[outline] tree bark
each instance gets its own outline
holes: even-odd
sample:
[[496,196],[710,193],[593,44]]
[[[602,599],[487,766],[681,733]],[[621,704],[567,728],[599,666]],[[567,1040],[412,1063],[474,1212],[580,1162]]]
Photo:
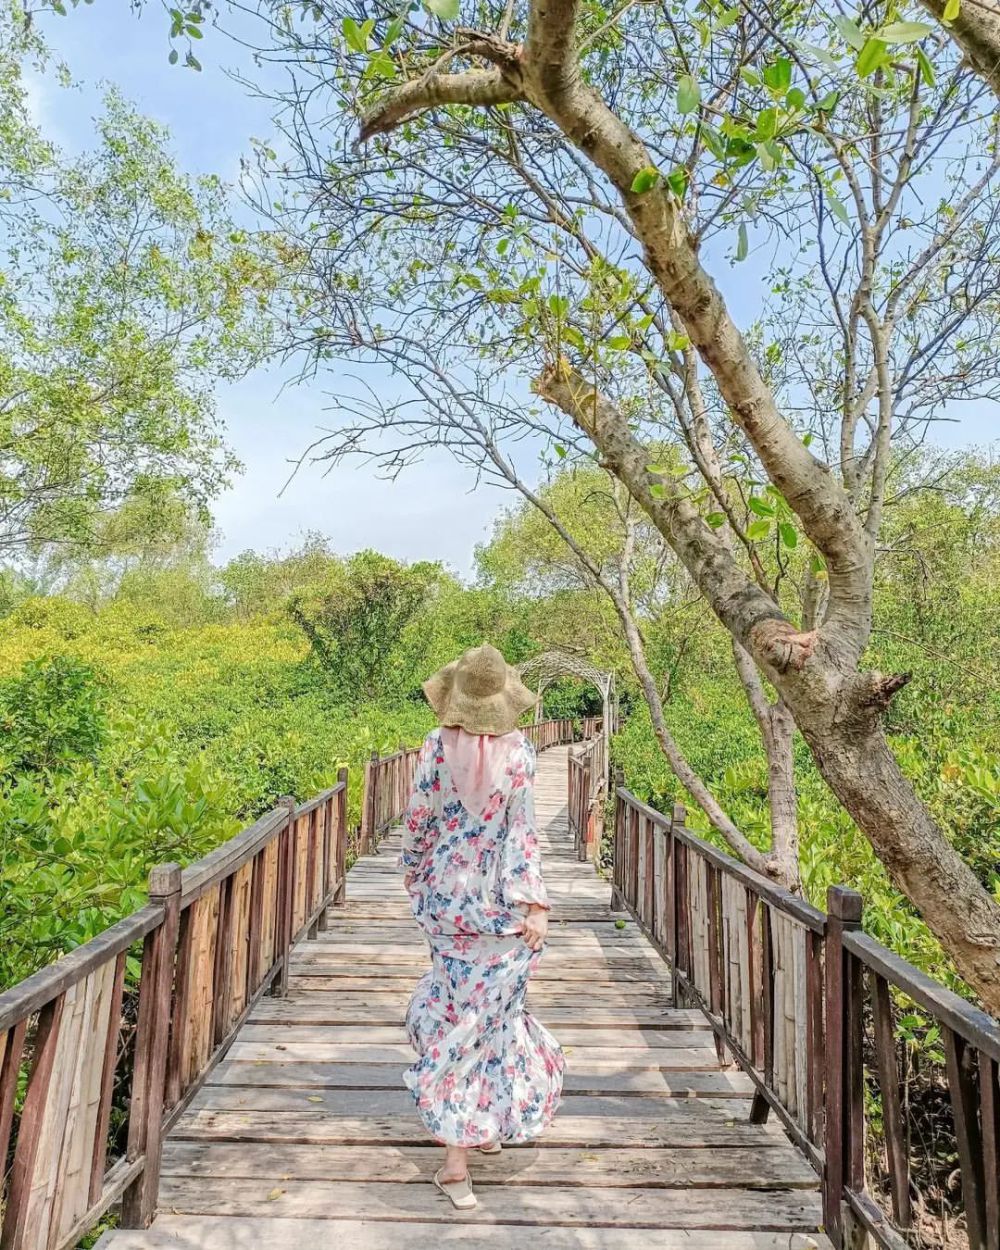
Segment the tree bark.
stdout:
[[923,8],[935,18],[963,53],[970,66],[989,86],[1000,99],[1000,7],[986,0],[963,0],[957,17],[946,26],[943,17],[948,0],[919,0]]

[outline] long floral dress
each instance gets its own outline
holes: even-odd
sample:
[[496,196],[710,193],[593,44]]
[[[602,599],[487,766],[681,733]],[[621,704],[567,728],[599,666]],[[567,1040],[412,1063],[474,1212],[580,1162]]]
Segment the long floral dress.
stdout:
[[523,1142],[538,1136],[552,1119],[560,1099],[564,1060],[555,1038],[523,1008],[529,979],[542,954],[531,951],[518,931],[525,903],[548,906],[533,809],[534,748],[523,736],[509,756],[502,788],[491,795],[483,811],[473,817],[458,796],[446,760],[439,729],[427,737],[417,762],[413,793],[404,818],[401,860],[414,914],[429,941],[433,965],[418,984],[406,1014],[408,1039],[420,1057],[403,1075],[425,1124],[437,1141],[466,1148],[495,1141]]

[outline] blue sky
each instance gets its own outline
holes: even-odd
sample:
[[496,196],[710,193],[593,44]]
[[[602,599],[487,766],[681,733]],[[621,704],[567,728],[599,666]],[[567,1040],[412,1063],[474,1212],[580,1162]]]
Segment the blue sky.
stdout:
[[[219,389],[219,409],[229,441],[247,468],[214,508],[221,539],[215,558],[223,560],[248,547],[263,550],[293,545],[307,529],[326,533],[338,551],[348,552],[371,546],[402,559],[442,559],[462,574],[470,571],[473,546],[488,535],[491,521],[511,495],[483,485],[474,490],[471,474],[442,453],[411,469],[396,483],[381,481],[370,468],[342,465],[325,474],[320,466],[305,466],[285,492],[279,495],[293,462],[325,423],[326,393],[338,385],[336,373],[316,383],[287,387],[278,368],[261,370],[237,385]],[[190,173],[214,173],[233,181],[252,138],[265,138],[270,130],[267,103],[251,98],[225,71],[238,66],[245,53],[211,28],[196,50],[204,68],[201,74],[168,65],[167,19],[157,4],[137,19],[120,0],[97,0],[69,11],[68,18],[43,13],[40,27],[53,52],[67,63],[76,83],[69,90],[58,86],[52,75],[30,77],[31,105],[46,134],[72,152],[88,146],[103,87],[113,83],[144,112],[169,126],[180,165]],[[759,306],[760,279],[768,257],[761,256],[733,271],[717,273],[739,323],[750,321]],[[997,433],[996,414],[988,409],[936,428],[935,441],[953,447],[994,440]]]

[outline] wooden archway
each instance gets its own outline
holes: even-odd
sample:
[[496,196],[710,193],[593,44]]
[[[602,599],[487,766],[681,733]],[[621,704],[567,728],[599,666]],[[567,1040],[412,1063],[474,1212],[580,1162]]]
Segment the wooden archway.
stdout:
[[616,706],[614,673],[599,669],[584,657],[563,650],[551,650],[529,658],[518,666],[519,672],[526,684],[536,689],[536,719],[540,719],[542,703],[545,690],[561,677],[572,676],[589,683],[596,687],[601,696],[605,729],[610,733],[616,729]]

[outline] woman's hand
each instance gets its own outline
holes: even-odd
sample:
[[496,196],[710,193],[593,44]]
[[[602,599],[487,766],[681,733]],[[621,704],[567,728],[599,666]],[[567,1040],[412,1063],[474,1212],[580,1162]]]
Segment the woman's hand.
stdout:
[[526,943],[532,951],[540,951],[547,937],[548,923],[548,914],[546,909],[536,904],[532,904],[528,907],[522,927],[521,932]]

